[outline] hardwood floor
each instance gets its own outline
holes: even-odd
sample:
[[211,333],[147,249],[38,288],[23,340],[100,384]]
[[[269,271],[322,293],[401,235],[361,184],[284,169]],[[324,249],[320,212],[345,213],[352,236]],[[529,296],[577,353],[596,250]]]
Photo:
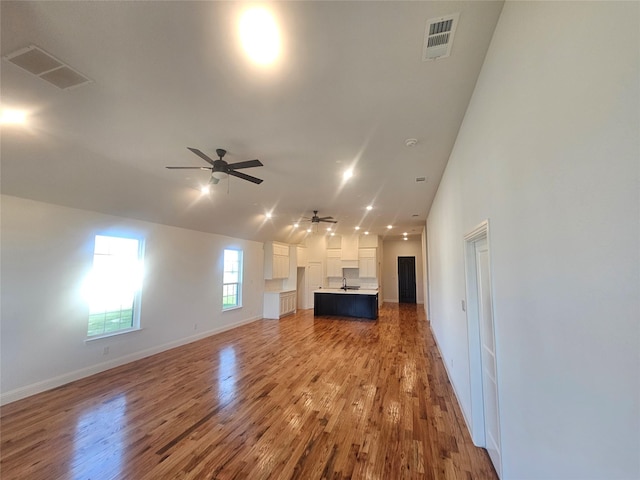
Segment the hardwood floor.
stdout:
[[420,305],[385,304],[377,321],[313,317],[312,309],[278,320],[262,320],[4,406],[1,411],[1,479],[74,479],[323,479],[497,479],[486,453],[472,444]]

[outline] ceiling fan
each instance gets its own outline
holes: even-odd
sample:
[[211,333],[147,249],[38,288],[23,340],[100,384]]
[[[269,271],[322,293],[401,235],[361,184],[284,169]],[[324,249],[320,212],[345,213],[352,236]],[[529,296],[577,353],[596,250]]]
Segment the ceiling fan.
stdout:
[[302,217],[306,220],[310,220],[312,224],[313,223],[317,224],[321,222],[332,223],[337,223],[337,221],[333,220],[333,216],[320,217],[319,218],[317,214],[318,212],[319,211],[315,210],[313,212],[314,214],[311,218],[307,217]]
[[200,167],[167,166],[166,169],[194,169],[207,170],[211,171],[210,184],[217,184],[221,179],[225,178],[229,175],[233,176],[258,184],[262,183],[264,180],[236,171],[240,169],[264,166],[258,159],[228,164],[223,158],[227,152],[223,149],[215,149],[219,159],[213,160],[201,151],[195,148],[187,147],[190,151],[194,153],[212,166]]

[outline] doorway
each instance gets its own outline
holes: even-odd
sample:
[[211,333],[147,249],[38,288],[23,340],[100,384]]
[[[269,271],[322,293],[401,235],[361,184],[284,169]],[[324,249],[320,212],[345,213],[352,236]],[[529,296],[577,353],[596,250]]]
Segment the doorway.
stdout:
[[306,308],[314,308],[314,291],[322,287],[323,284],[322,265],[320,262],[309,262],[307,269],[307,296]]
[[307,297],[308,293],[306,287],[306,271],[305,267],[297,267],[297,280],[296,284],[297,296],[297,309],[301,310],[306,308],[307,301]]
[[415,257],[401,257],[399,256],[397,260],[398,264],[398,289],[399,303],[416,303],[416,278]]
[[495,327],[493,312],[493,302],[490,260],[489,225],[487,220],[465,235],[465,267],[467,290],[467,302],[466,307],[468,328],[472,418],[472,435],[474,443],[486,449],[499,477],[502,473],[501,462],[501,445],[497,363]]

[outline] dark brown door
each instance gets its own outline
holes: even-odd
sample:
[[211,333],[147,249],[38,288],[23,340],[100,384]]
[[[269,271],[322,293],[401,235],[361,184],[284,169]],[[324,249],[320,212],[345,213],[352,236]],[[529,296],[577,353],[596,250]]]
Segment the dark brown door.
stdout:
[[399,303],[416,303],[416,282],[415,257],[398,257],[398,281]]

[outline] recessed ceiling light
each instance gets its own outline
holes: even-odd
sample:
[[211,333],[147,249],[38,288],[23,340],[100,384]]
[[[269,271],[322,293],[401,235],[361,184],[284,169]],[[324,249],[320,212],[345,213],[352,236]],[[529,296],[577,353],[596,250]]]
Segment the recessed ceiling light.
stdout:
[[0,116],[0,123],[3,125],[25,125],[27,117],[27,112],[22,110],[12,109],[2,109]]
[[333,232],[332,231],[331,236],[335,236],[335,233]]
[[326,229],[327,231],[331,231],[331,227],[327,227]]
[[406,236],[409,234],[407,232],[403,232],[403,235]]
[[310,229],[312,228],[308,228],[307,231],[309,233],[311,233],[312,230]]
[[372,205],[370,205],[365,208],[370,211],[370,209],[371,211],[373,207],[372,206]]
[[266,218],[269,219],[273,218],[272,217],[272,213],[271,212],[267,212],[266,214]]
[[298,223],[294,223],[294,228],[298,228],[299,226],[299,224]]
[[256,63],[262,65],[267,65],[273,63],[279,55],[280,51],[280,37],[278,27],[272,14],[264,8],[253,8],[244,12],[241,17],[239,24],[240,35],[243,48],[252,60]]
[[405,145],[408,147],[414,147],[418,142],[418,140],[414,138],[409,138],[405,140]]
[[402,239],[406,241],[409,239],[406,237],[405,237]]
[[353,172],[350,168],[343,173],[343,179],[346,180],[347,180],[353,176]]
[[369,232],[367,231],[364,232],[365,235],[369,235]]
[[392,225],[387,225],[387,229],[392,229],[393,228]]
[[204,195],[209,193],[210,192],[210,188],[209,185],[206,185],[201,187],[201,194],[203,194]]
[[360,228],[361,227],[357,226],[356,225],[355,230],[360,230]]

